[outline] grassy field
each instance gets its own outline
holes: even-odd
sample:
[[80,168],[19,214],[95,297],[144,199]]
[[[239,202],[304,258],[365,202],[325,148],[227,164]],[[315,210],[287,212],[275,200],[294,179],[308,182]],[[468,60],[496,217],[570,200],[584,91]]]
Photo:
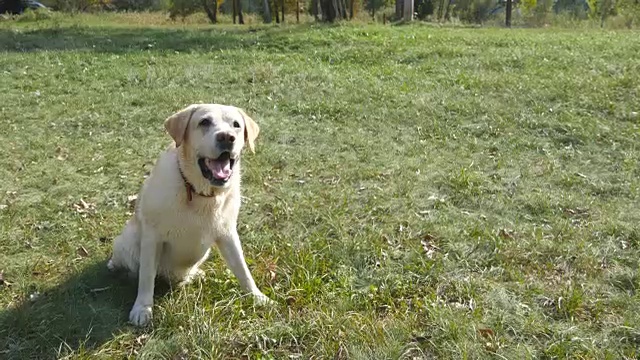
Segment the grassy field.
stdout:
[[[640,357],[640,216],[639,211],[640,175],[640,33],[632,31],[512,30],[369,25],[240,27],[172,24],[162,21],[133,24],[113,15],[101,17],[88,15],[34,22],[0,21],[0,358],[132,358],[423,359],[511,359],[544,358],[615,359]],[[209,276],[183,289],[162,288],[157,295],[153,326],[140,330],[127,325],[127,314],[135,298],[135,282],[105,271],[112,239],[119,233],[130,212],[128,197],[135,194],[156,157],[171,141],[162,126],[164,119],[182,106],[198,102],[227,103],[244,108],[262,126],[256,154],[245,157],[244,194],[239,230],[257,285],[279,303],[271,308],[254,308],[217,254],[203,266]]]

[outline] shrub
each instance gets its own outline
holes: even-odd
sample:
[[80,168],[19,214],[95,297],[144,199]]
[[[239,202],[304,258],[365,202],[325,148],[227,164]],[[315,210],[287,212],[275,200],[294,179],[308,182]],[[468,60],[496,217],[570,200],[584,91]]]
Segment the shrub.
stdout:
[[43,20],[52,18],[52,12],[47,9],[40,8],[35,10],[30,9],[26,9],[23,13],[16,17],[16,21],[21,22],[27,22]]
[[134,11],[155,10],[162,10],[166,8],[161,0],[111,0],[114,8],[118,10],[130,10]]
[[202,0],[170,0],[169,14],[171,19],[175,21],[175,18],[179,16],[184,18],[192,14],[203,10],[203,4]]

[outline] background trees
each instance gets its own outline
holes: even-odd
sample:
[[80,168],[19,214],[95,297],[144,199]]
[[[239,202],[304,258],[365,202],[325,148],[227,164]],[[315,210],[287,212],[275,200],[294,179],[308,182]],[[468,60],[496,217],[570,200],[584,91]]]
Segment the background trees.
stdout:
[[[300,16],[308,16],[323,22],[347,21],[353,18],[396,21],[418,19],[424,21],[440,22],[453,21],[481,24],[489,22],[510,26],[513,21],[515,25],[540,26],[551,23],[579,19],[588,20],[603,25],[607,21],[618,21],[618,27],[632,27],[640,24],[640,0],[39,0],[44,4],[57,10],[68,11],[109,10],[130,10],[168,11],[171,18],[175,20],[198,12],[206,14],[211,23],[218,23],[222,14],[237,24],[245,23],[247,14],[253,14],[252,23],[258,17],[263,23],[300,21]],[[19,13],[23,11],[28,0],[0,0],[0,13]]]

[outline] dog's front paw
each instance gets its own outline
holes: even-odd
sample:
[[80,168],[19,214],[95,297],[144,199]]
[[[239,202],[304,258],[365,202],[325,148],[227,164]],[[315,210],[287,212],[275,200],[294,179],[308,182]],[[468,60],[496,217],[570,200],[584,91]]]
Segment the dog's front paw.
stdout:
[[254,300],[256,304],[261,305],[271,305],[276,303],[260,291],[253,293]]
[[152,317],[152,306],[144,305],[136,305],[132,309],[129,315],[129,321],[134,325],[139,326],[143,326],[147,324],[151,321]]
[[195,268],[192,268],[187,274],[187,275],[182,278],[178,283],[179,286],[184,286],[189,284],[193,282],[194,280],[204,278],[205,274],[203,270]]
[[107,267],[109,271],[115,271],[116,269],[115,262],[114,264],[113,259],[109,259],[108,264],[107,262]]

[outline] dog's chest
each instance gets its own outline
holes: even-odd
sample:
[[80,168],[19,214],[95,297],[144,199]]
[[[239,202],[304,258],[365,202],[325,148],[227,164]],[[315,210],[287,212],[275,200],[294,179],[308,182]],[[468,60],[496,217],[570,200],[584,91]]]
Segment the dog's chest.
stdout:
[[162,228],[163,242],[169,245],[171,256],[176,261],[181,263],[186,262],[195,262],[217,241],[222,237],[226,236],[229,231],[229,225],[219,209],[207,209],[209,212],[197,207],[195,208],[181,209],[181,211],[177,211],[174,216],[164,217],[163,221],[156,224],[157,227]]
[[164,232],[168,238],[164,241],[172,242],[176,242],[186,245],[200,246],[198,245],[210,246],[221,236],[228,232],[227,225],[222,217],[218,216],[217,212],[202,213],[186,210],[176,213],[170,220],[168,219],[157,225],[164,228]]
[[174,266],[183,267],[193,266],[212,246],[220,237],[225,236],[225,232],[229,232],[224,223],[220,218],[210,217],[206,217],[186,211],[179,215],[176,214],[172,221],[167,221],[162,224],[164,236],[163,241],[166,245],[167,254]]

